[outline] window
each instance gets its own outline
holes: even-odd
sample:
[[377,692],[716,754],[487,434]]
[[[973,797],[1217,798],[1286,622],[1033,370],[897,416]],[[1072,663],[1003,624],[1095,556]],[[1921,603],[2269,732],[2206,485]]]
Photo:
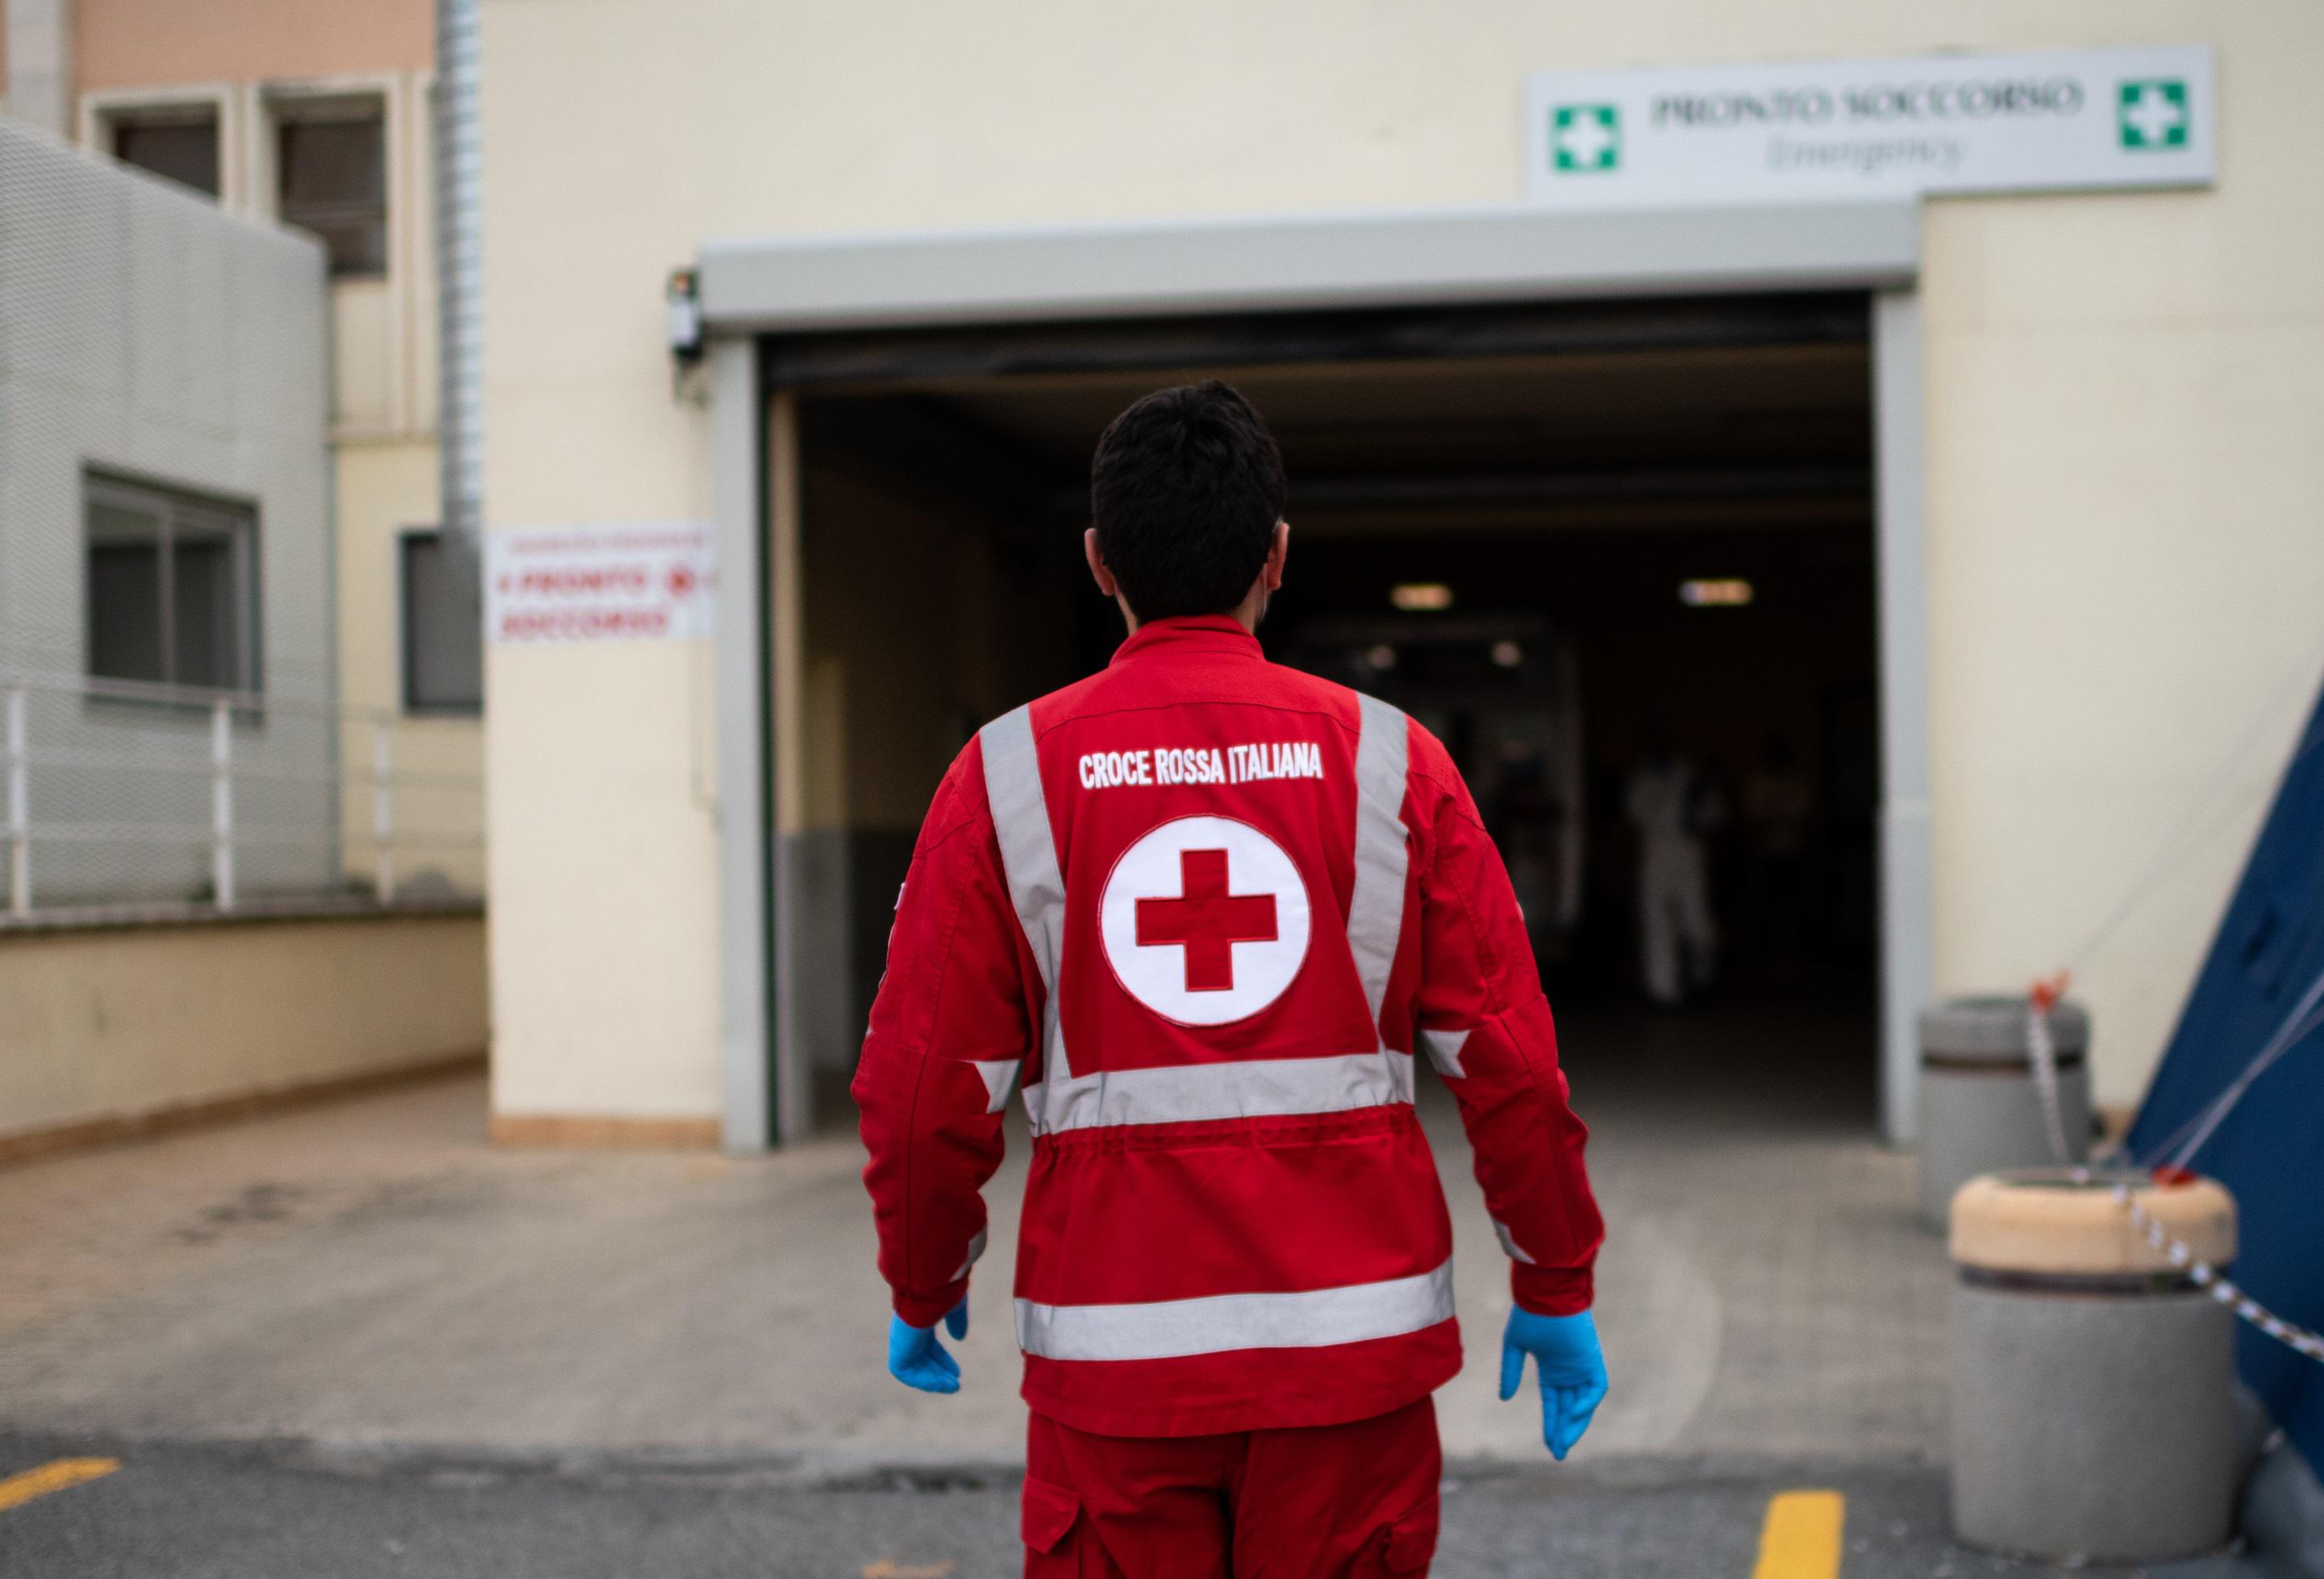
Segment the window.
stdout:
[[482,636],[481,579],[475,546],[435,530],[408,531],[400,539],[404,700],[406,710],[415,712],[475,713],[482,706]]
[[255,516],[251,508],[114,479],[90,476],[85,485],[88,669],[96,678],[232,690],[257,690]]
[[278,216],[283,222],[309,231],[326,245],[334,278],[383,277],[387,270],[386,152],[383,107],[377,100],[327,100],[286,110],[278,126]]
[[112,152],[122,162],[177,182],[215,199],[220,192],[219,125],[216,108],[207,106],[134,111],[111,117]]

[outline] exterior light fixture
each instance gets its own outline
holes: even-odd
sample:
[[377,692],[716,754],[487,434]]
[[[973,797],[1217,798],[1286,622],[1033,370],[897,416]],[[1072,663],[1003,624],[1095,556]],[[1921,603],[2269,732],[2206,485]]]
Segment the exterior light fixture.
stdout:
[[1395,647],[1385,642],[1370,647],[1365,656],[1367,663],[1376,670],[1384,671],[1395,668],[1397,661],[1397,654]]
[[668,279],[665,292],[667,331],[669,351],[681,365],[691,365],[702,357],[704,350],[698,275],[692,268],[673,269]]
[[1493,642],[1490,651],[1491,662],[1501,668],[1511,669],[1518,667],[1523,661],[1523,650],[1517,642],[1508,640],[1502,640]]
[[1390,592],[1391,602],[1397,610],[1405,612],[1439,612],[1451,608],[1454,596],[1449,586],[1440,583],[1407,583],[1395,586]]
[[1678,595],[1683,603],[1692,607],[1742,606],[1753,603],[1755,593],[1752,583],[1746,578],[1726,578],[1691,579],[1681,583]]

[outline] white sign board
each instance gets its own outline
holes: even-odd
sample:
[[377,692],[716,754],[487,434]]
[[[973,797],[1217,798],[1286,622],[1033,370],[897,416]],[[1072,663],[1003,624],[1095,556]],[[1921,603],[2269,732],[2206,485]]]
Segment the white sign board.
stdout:
[[526,527],[486,532],[485,617],[488,642],[518,644],[705,639],[711,634],[711,531],[706,523],[679,522]]
[[2216,179],[2213,56],[2208,45],[1992,55],[1975,55],[1536,75],[1527,80],[1526,146],[1530,199],[1556,208],[1682,207],[2035,190],[2205,186]]

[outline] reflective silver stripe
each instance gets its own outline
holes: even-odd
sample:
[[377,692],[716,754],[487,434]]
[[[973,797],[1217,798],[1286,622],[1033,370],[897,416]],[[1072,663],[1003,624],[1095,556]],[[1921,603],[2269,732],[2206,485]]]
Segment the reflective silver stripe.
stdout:
[[1432,1064],[1446,1078],[1465,1078],[1465,1070],[1460,1060],[1460,1054],[1470,1033],[1468,1029],[1447,1030],[1422,1029],[1418,1035]]
[[1492,1219],[1492,1225],[1502,1248],[1507,1255],[1514,1260],[1529,1265],[1535,1264],[1535,1259],[1517,1245],[1510,1229],[1498,1219]]
[[967,1276],[970,1270],[984,1252],[988,1245],[989,1230],[981,1228],[973,1237],[969,1244],[964,1260],[950,1280],[956,1281]]
[[1005,1106],[1021,1067],[1021,1057],[998,1060],[973,1060],[969,1062],[983,1081],[988,1093],[987,1113],[1000,1113]]
[[[1059,1014],[1058,988],[1065,892],[1027,704],[987,724],[980,733],[987,796],[1011,900],[1044,983],[1043,1037],[1045,1085],[1069,1075]],[[1028,1108],[1038,1130],[1043,1122],[1034,1100],[1037,1085],[1027,1087]]]
[[1360,725],[1355,765],[1357,797],[1354,835],[1354,875],[1346,934],[1377,1033],[1388,982],[1402,927],[1408,855],[1401,814],[1406,797],[1408,761],[1408,721],[1403,712],[1378,698],[1359,694]]
[[1063,1361],[1148,1360],[1263,1348],[1315,1348],[1399,1335],[1434,1326],[1454,1314],[1450,1260],[1431,1271],[1403,1279],[1300,1292],[1237,1294],[1138,1304],[1054,1306],[1019,1299],[1015,1303],[1019,1343],[1027,1353]]
[[1413,1101],[1414,1065],[1411,1056],[1384,1049],[1374,1053],[1299,1058],[1238,1061],[1103,1072],[1028,1088],[1028,1099],[1039,1089],[1045,1131],[1340,1112]]

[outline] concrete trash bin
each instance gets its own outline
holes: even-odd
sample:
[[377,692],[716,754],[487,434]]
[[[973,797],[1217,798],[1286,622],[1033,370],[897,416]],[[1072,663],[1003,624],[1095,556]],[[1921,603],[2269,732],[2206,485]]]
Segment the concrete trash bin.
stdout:
[[2090,1037],[2090,1017],[2080,1005],[2061,1002],[2051,1011],[2052,1038],[2056,1054],[2061,1124],[2069,1151],[2064,1159],[2054,1157],[2034,1076],[2028,1032],[2028,1002],[2022,997],[1982,996],[1952,999],[1923,1011],[1917,1018],[1921,1066],[1917,1128],[1920,1211],[1928,1225],[1942,1230],[1948,1206],[1959,1187],[1981,1174],[2086,1160],[2091,1131],[2087,1053]]
[[[2202,1553],[2225,1544],[2231,1531],[2239,1448],[2232,1362],[2235,1316],[2153,1249],[2111,1192],[2118,1178],[2103,1175],[2078,1183],[2070,1169],[2039,1169],[1971,1180],[1952,1201],[1950,1250],[1957,1274],[1951,1306],[1952,1518],[1955,1538],[1969,1546],[2061,1561],[2157,1562]],[[2235,1203],[2222,1186],[2202,1179],[2165,1187],[2137,1176],[2138,1205],[2201,1260],[2223,1269],[2236,1251]]]

